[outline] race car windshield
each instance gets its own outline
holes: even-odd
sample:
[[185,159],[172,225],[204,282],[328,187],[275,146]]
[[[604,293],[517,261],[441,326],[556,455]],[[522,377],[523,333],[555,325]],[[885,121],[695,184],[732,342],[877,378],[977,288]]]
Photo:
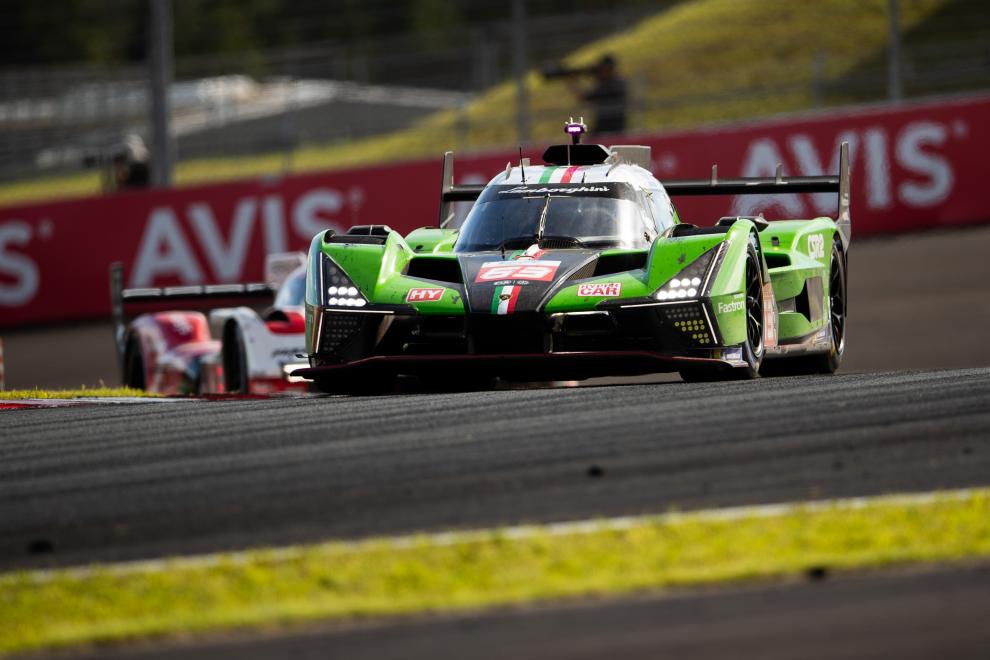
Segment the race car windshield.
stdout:
[[534,243],[539,235],[552,247],[598,247],[647,248],[651,240],[648,231],[650,225],[644,213],[636,191],[627,184],[568,184],[491,187],[486,189],[465,220],[454,248],[454,252],[464,252],[524,248]]
[[278,292],[273,306],[278,309],[293,307],[302,307],[305,291],[306,276],[305,269],[303,268],[297,270],[287,277]]

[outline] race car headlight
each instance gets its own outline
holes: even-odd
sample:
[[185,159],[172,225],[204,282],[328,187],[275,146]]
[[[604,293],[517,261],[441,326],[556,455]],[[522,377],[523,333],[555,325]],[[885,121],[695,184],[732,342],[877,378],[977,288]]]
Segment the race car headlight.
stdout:
[[659,288],[653,294],[654,298],[661,301],[693,299],[703,294],[703,289],[707,282],[710,267],[719,248],[715,248],[706,252]]
[[368,302],[354,283],[343,271],[340,267],[329,258],[323,255],[323,274],[322,303],[325,307],[348,308],[358,308],[366,306]]

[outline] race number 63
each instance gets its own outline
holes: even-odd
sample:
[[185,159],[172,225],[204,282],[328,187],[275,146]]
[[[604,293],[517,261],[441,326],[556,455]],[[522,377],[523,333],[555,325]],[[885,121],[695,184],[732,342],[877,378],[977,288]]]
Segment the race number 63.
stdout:
[[560,265],[560,261],[548,261],[544,262],[513,263],[501,262],[492,262],[483,264],[477,275],[475,282],[490,282],[504,280],[551,281]]

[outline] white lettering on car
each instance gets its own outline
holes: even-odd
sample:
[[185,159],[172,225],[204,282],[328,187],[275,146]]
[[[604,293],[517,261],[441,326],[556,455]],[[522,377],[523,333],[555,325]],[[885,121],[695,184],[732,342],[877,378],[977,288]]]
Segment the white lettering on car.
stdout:
[[616,297],[620,296],[622,287],[621,283],[600,283],[598,284],[582,284],[578,286],[577,295],[583,297]]
[[445,290],[444,288],[412,288],[407,292],[406,302],[435,302],[441,299]]
[[476,277],[475,282],[493,282],[501,280],[551,281],[561,262],[557,261],[534,261],[518,263],[498,261],[483,263]]
[[807,252],[810,257],[816,259],[824,259],[824,237],[816,234],[807,236]]
[[565,187],[539,187],[527,186],[523,186],[517,186],[511,189],[503,191],[499,191],[499,194],[519,194],[524,193],[532,195],[556,194],[593,193],[600,193],[609,192],[608,186],[587,186]]

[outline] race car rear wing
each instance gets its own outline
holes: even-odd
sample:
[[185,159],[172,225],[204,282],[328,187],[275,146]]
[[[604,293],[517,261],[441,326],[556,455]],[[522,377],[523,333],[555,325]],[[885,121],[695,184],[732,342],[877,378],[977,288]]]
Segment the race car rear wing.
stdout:
[[[747,177],[720,180],[717,175],[717,166],[713,166],[710,179],[694,180],[670,180],[662,182],[669,196],[752,195],[800,193],[838,193],[838,205],[836,219],[842,237],[843,247],[847,249],[851,236],[850,201],[850,167],[848,142],[840,144],[839,171],[837,175],[784,177],[779,164],[775,177]],[[443,172],[439,223],[441,227],[445,226],[453,216],[451,202],[476,200],[484,189],[484,185],[454,185],[453,180],[453,152],[445,152],[443,159]]]
[[717,166],[713,166],[710,179],[696,180],[669,180],[662,183],[669,196],[754,195],[800,193],[838,193],[838,205],[836,219],[844,246],[847,250],[851,235],[850,202],[850,172],[849,147],[847,141],[840,144],[839,161],[839,171],[837,175],[783,177],[780,164],[775,177],[753,177],[719,180],[717,173]]
[[220,301],[228,302],[260,300],[272,301],[277,289],[267,282],[194,286],[178,286],[158,288],[124,288],[124,272],[122,263],[116,262],[110,265],[110,290],[112,321],[118,361],[122,361],[125,348],[127,318],[124,307],[131,304],[144,304],[143,307],[159,310],[173,308],[180,303],[193,304],[198,307],[210,307],[214,303]]

